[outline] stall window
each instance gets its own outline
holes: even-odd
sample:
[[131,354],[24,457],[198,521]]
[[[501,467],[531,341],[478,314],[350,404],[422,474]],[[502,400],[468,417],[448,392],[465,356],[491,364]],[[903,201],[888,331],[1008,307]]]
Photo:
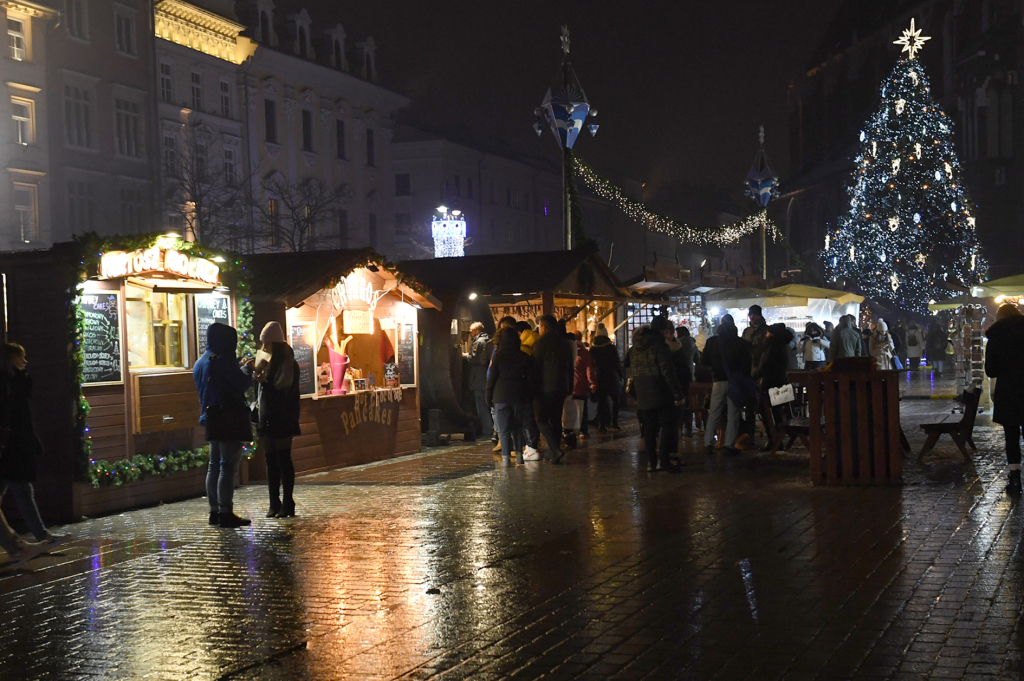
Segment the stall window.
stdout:
[[159,293],[140,287],[126,284],[128,329],[127,347],[130,368],[167,367],[185,367],[187,356],[184,345],[186,318],[186,294]]

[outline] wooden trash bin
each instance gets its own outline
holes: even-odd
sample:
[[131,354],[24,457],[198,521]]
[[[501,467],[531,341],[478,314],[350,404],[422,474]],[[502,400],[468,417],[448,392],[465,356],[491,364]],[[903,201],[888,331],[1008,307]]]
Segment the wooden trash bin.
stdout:
[[810,468],[813,485],[879,485],[900,484],[902,479],[902,450],[900,441],[899,382],[900,371],[883,371],[835,372],[817,372],[801,377],[808,392],[810,439]]

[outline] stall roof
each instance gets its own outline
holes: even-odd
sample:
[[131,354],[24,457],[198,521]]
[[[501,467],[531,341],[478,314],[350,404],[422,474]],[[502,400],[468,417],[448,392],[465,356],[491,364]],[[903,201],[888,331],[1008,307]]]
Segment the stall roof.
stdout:
[[805,306],[809,303],[807,297],[791,295],[776,291],[753,288],[742,288],[738,289],[728,289],[717,293],[705,295],[706,304],[714,303],[718,306],[727,309],[740,309],[747,308],[753,305],[759,305],[763,307],[792,307]]
[[832,300],[842,305],[849,303],[863,303],[864,297],[859,295],[843,291],[834,290],[800,284],[790,284],[770,289],[770,291],[791,295],[809,298]]
[[[633,299],[630,293],[598,256],[574,251],[542,251],[470,256],[463,257],[404,261],[398,264],[398,269],[411,275],[437,293],[457,294],[464,291],[476,293],[481,296],[497,296],[518,293],[528,294],[551,291],[557,294],[585,297],[595,294],[599,297]],[[584,265],[592,271],[593,291],[587,290]]]
[[929,303],[928,307],[930,311],[934,312],[946,310],[954,310],[965,305],[985,305],[986,301],[982,298],[977,298],[967,294],[945,300]]
[[991,297],[1001,295],[1016,297],[1024,296],[1024,274],[1020,274],[986,282],[977,286],[972,287],[971,293],[975,296]]
[[[371,249],[327,250],[257,254],[244,257],[245,267],[248,272],[251,287],[250,298],[256,301],[281,301],[288,307],[293,307],[315,293],[331,285],[357,268],[372,265],[378,268],[377,274],[389,282],[397,282],[396,273],[405,272],[405,268],[387,264],[386,259]],[[441,303],[426,290],[416,291],[413,287],[403,284],[398,284],[404,294],[421,305],[440,309]]]

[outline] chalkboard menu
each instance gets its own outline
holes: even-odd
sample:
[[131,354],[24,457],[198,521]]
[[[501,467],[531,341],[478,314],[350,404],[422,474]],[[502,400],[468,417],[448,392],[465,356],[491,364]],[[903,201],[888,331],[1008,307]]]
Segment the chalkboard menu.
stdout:
[[415,341],[414,324],[396,324],[397,342],[396,357],[401,385],[415,385],[416,381],[415,372]]
[[230,325],[230,299],[226,296],[215,294],[197,294],[194,296],[196,315],[196,343],[197,353],[201,355],[206,350],[208,330],[211,324],[217,322]]
[[123,382],[122,371],[119,292],[115,291],[105,291],[100,293],[81,295],[77,301],[84,318],[83,349],[84,359],[82,372],[83,376],[83,384],[107,384]]
[[300,395],[314,394],[316,390],[316,369],[314,345],[314,325],[310,323],[290,325],[290,338],[295,360],[299,367],[299,387]]

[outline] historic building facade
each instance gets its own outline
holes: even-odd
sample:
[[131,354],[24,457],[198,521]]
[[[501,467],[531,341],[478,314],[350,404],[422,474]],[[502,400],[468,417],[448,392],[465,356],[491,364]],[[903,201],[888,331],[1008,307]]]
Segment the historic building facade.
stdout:
[[959,159],[966,171],[968,187],[976,205],[978,231],[994,277],[1019,272],[1019,254],[1024,242],[1024,136],[1020,79],[1024,71],[1024,29],[1021,4],[1012,0],[930,0],[896,3],[879,0],[867,3],[850,0],[841,8],[828,35],[806,69],[790,86],[790,154],[793,177],[782,184],[783,194],[770,208],[801,258],[815,273],[822,274],[817,254],[823,246],[825,231],[849,205],[846,190],[858,144],[858,132],[878,103],[881,83],[899,58],[900,48],[892,44],[912,18],[930,39],[918,56],[929,76],[934,94],[955,124],[954,131]]
[[394,114],[409,100],[378,85],[373,38],[350,45],[342,25],[315,27],[304,8],[290,13],[269,0],[233,3],[216,0],[161,0],[156,9],[164,196],[172,199],[164,208],[166,224],[241,251],[287,250],[371,246],[389,255],[394,245],[390,158]]
[[144,232],[156,228],[158,138],[154,95],[154,33],[152,5],[142,0],[61,0],[60,21],[51,22],[46,41],[47,124],[50,155],[51,229],[47,243],[64,241],[89,231],[104,234]]
[[10,111],[11,123],[0,135],[0,165],[5,173],[0,189],[0,251],[37,248],[52,242],[50,212],[50,199],[52,187],[49,158],[50,144],[48,87],[45,68],[47,28],[58,19],[56,11],[45,5],[33,2],[6,1],[0,2],[0,14],[7,28],[7,50],[0,64],[0,86]]

